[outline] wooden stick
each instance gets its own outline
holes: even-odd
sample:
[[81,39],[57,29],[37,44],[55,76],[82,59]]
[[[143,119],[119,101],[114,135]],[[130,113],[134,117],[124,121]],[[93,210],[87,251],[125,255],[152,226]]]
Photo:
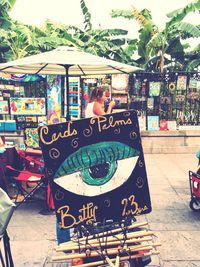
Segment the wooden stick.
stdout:
[[[133,259],[140,258],[144,256],[156,255],[160,253],[158,250],[156,251],[149,252],[147,253],[134,255],[126,256],[121,257],[120,260],[121,261]],[[102,261],[97,261],[89,263],[78,265],[75,266],[77,267],[89,267],[105,264],[105,261],[101,260]],[[114,262],[115,260],[115,258],[111,258],[110,261]]]
[[[151,235],[153,235],[153,232],[151,231],[134,231],[136,232],[127,233],[127,239],[133,238],[146,236]],[[109,236],[105,238],[106,242],[112,241],[116,241],[116,239],[119,240],[119,239],[123,239],[124,237],[124,235],[123,234],[119,234],[115,236]],[[68,242],[64,243],[63,243],[58,246],[58,247],[62,248],[60,247],[71,250],[72,244],[74,245],[74,243]],[[100,244],[100,242],[105,242],[102,240],[94,239],[90,239],[90,243],[88,244],[92,244],[96,243]]]
[[[95,236],[99,237],[104,236],[122,231],[122,228],[116,228],[118,229],[114,229],[109,231],[109,230],[102,233],[97,234],[88,236],[89,237],[84,237],[79,239],[79,242],[85,241],[89,239],[93,239]],[[130,229],[128,230],[133,229],[139,227],[144,226],[148,224],[147,222],[138,222],[140,223],[135,223],[127,227],[127,229]],[[77,240],[73,241],[73,240],[68,242],[62,243],[62,245],[67,244],[69,244],[74,242]]]
[[[151,241],[152,239],[152,237],[145,237],[143,238],[137,238],[129,239],[124,242],[123,240],[112,241],[106,242],[102,242],[101,244],[102,248],[104,246],[108,247],[107,246],[119,245],[124,244],[137,243],[141,243],[147,241]],[[94,243],[91,247],[90,244],[85,244],[78,246],[78,244],[74,244],[74,246],[69,247],[71,248],[59,246],[56,249],[57,252],[72,250],[76,250],[88,248],[92,247],[93,248],[98,247],[101,245],[98,243]]]
[[120,259],[119,255],[117,255],[115,265],[115,267],[119,267]]
[[[82,258],[86,257],[86,254],[84,253],[73,253],[75,254],[65,255],[56,256],[52,257],[53,262],[54,261],[65,260],[77,258]],[[129,247],[126,249],[130,252],[133,252],[143,250],[151,250],[153,249],[152,245],[148,245],[150,244],[146,245],[141,245]],[[111,255],[119,253],[119,249],[117,248],[113,249],[110,249],[106,250],[106,254],[109,255]],[[95,251],[91,251],[90,256],[90,257],[94,257],[99,256],[99,253]],[[127,251],[123,249],[124,253]]]
[[109,257],[106,257],[105,259],[109,265],[111,267],[119,267],[120,259],[119,255],[116,256],[115,265],[113,264]]

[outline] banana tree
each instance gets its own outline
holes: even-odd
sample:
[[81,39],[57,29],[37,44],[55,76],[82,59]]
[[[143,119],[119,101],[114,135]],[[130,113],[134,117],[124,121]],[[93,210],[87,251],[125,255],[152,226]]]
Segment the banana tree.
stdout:
[[[5,30],[9,30],[11,23],[11,19],[8,12],[12,9],[16,1],[17,0],[1,0],[0,3],[0,29]],[[1,34],[0,36],[0,62],[3,62],[4,60],[4,54],[9,51],[9,47],[3,43],[2,44]]]
[[181,37],[183,34],[187,35],[187,34],[191,37],[196,38],[200,37],[200,31],[197,26],[191,24],[183,21],[186,15],[193,11],[200,9],[200,0],[194,1],[183,8],[178,10],[174,11],[167,15],[170,19],[170,21],[166,23],[165,29],[161,30],[157,30],[153,33],[151,38],[147,44],[147,52],[150,58],[157,56],[159,56],[159,60],[157,65],[160,72],[163,72],[164,67],[165,63],[165,56],[169,56],[184,67],[184,55],[185,57],[184,49],[184,45],[181,44]]
[[[132,54],[137,48],[136,44],[138,40],[130,40],[126,37],[128,32],[122,29],[93,29],[91,21],[91,15],[86,5],[84,0],[80,0],[81,6],[82,11],[84,19],[84,31],[79,30],[75,31],[75,36],[83,42],[83,44],[81,47],[83,50],[91,53],[96,55],[116,60],[122,62],[126,63],[130,63]],[[127,48],[127,44],[129,44],[129,48]]]
[[1,0],[0,3],[0,24],[1,28],[8,28],[10,24],[10,20],[11,20],[8,13],[13,7],[16,1],[17,0]]
[[[200,9],[200,0],[196,0],[182,8],[183,9],[176,10],[167,15],[171,19],[166,24],[165,28],[161,30],[154,24],[151,18],[150,12],[144,9],[140,14],[145,17],[147,23],[142,24],[139,32],[138,53],[141,57],[138,61],[143,64],[147,68],[153,64],[160,72],[163,72],[164,66],[167,58],[169,59],[170,57],[179,62],[180,64],[184,62],[184,47],[181,43],[181,37],[183,34],[187,34],[191,37],[196,38],[200,37],[200,31],[197,26],[182,21],[186,15],[193,11]],[[131,17],[130,11],[125,16],[130,19]],[[117,16],[120,14],[113,13],[112,16]],[[132,18],[134,18],[134,12],[132,12]],[[138,20],[138,16],[134,19]]]

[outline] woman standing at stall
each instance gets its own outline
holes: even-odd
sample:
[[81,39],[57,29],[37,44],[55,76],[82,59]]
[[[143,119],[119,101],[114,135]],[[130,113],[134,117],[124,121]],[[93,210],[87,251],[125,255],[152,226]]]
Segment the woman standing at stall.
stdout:
[[115,102],[113,101],[110,102],[108,106],[107,111],[105,111],[105,102],[107,98],[106,95],[106,91],[101,87],[96,87],[91,93],[89,102],[86,107],[85,112],[85,116],[86,118],[96,116],[112,113],[112,110],[115,105]]

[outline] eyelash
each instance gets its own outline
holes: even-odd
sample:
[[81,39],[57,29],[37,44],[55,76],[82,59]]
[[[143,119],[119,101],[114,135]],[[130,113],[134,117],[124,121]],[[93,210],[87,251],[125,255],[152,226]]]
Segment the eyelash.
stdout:
[[[94,144],[87,147],[80,148],[80,149],[68,157],[62,164],[58,170],[55,175],[55,178],[68,174],[70,174],[80,170],[81,169],[87,168],[95,165],[102,164],[106,162],[110,162],[115,161],[126,158],[139,155],[139,152],[131,147],[127,145],[117,142],[103,142],[105,143]],[[103,146],[100,149],[99,146]]]

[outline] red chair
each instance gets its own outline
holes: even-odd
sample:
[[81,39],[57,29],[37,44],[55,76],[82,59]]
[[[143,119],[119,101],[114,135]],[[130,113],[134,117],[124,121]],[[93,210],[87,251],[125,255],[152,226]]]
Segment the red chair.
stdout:
[[28,200],[33,199],[35,194],[38,190],[40,188],[47,190],[47,182],[45,176],[45,171],[44,164],[42,161],[42,155],[40,160],[32,156],[28,155],[23,151],[17,151],[15,147],[11,148],[7,153],[11,155],[8,158],[8,164],[6,165],[5,174],[8,180],[13,186],[16,192],[15,196],[9,196],[13,198],[15,203],[17,203],[21,194],[23,199],[17,204],[17,207]]
[[[44,166],[43,160],[42,157],[42,152],[40,151],[42,150],[29,148],[27,146],[26,150],[23,150],[19,151],[19,154],[27,160],[26,163],[26,168],[34,172],[41,173],[41,168],[45,167]],[[48,183],[47,187],[46,198],[48,209],[49,211],[53,211],[55,208],[51,191],[50,185]],[[34,162],[33,160],[34,158]]]

